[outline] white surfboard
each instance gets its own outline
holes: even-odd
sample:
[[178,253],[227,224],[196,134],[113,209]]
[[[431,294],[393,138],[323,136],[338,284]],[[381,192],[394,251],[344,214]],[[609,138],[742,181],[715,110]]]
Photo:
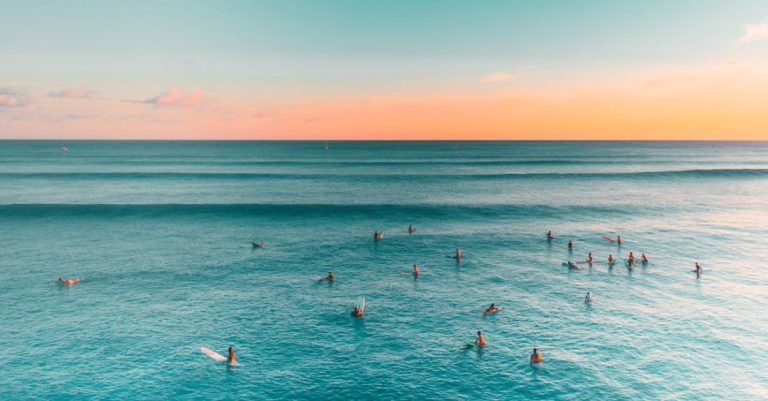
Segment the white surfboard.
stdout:
[[365,296],[360,296],[358,304],[358,308],[362,310],[364,310],[366,305],[366,300]]
[[201,347],[201,352],[218,362],[226,362],[227,358],[206,347]]

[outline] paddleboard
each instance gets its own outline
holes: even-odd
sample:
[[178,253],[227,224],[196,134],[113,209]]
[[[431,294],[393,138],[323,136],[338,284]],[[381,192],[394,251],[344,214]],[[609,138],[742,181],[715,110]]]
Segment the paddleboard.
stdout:
[[226,362],[227,358],[206,347],[201,347],[201,352],[218,362]]

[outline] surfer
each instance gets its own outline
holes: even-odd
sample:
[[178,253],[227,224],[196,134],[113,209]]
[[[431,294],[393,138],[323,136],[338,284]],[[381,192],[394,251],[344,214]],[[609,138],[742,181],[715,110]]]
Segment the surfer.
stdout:
[[419,267],[415,264],[413,266],[413,273],[414,277],[418,277],[420,275],[420,271]]
[[351,314],[352,314],[353,317],[363,317],[364,312],[365,311],[357,306],[354,306],[354,308]]
[[548,230],[547,234],[546,235],[547,240],[551,240],[555,238],[554,237],[551,230]]
[[530,363],[533,364],[538,364],[542,362],[543,360],[541,353],[536,349],[538,348],[534,348],[532,353],[530,357]]
[[320,280],[326,280],[329,282],[333,282],[335,281],[335,277],[333,273],[329,271],[327,276],[324,278]]
[[458,261],[460,261],[462,257],[462,252],[460,248],[458,247],[456,248],[455,259]]
[[408,229],[408,233],[410,234],[416,231],[416,229],[412,226],[414,225],[409,225]]
[[227,363],[231,365],[236,365],[237,363],[236,355],[232,346],[229,346],[228,350],[228,354]]
[[594,301],[594,297],[591,292],[588,291],[585,297],[584,302],[585,304],[589,304],[593,302]]
[[265,246],[265,244],[262,240],[262,242],[255,243],[257,242],[252,242],[253,249],[254,248],[264,248]]
[[591,252],[588,253],[587,263],[591,265],[593,262],[593,257]]
[[620,235],[618,235],[617,238],[617,243],[619,246],[622,245],[622,240]]
[[497,307],[493,302],[488,308],[483,311],[483,315],[488,314],[492,314],[497,312],[501,310],[501,308]]
[[477,337],[474,344],[480,347],[485,347],[487,344],[487,342],[484,336],[481,332],[482,331],[477,331]]
[[383,233],[379,231],[375,231],[373,235],[373,237],[374,241],[378,241],[382,239],[383,237]]
[[702,267],[697,263],[699,262],[695,262],[695,270],[692,271],[695,272],[697,276],[697,278],[700,278],[703,272],[703,271]]
[[609,256],[607,260],[608,264],[608,265],[612,266],[614,264],[614,260],[611,253],[610,255],[609,253]]
[[648,264],[649,261],[648,260],[647,256],[643,253],[641,253],[641,258],[642,264]]
[[573,243],[571,239],[570,241],[569,239],[568,246],[569,251],[573,249]]
[[57,279],[59,283],[64,285],[71,286],[80,281],[81,280],[77,277],[74,277],[67,279],[61,277]]
[[570,261],[568,261],[567,264],[569,269],[579,269],[579,267],[574,263]]
[[633,253],[634,252],[629,252],[628,260],[628,264],[630,267],[634,266],[635,262],[635,257]]

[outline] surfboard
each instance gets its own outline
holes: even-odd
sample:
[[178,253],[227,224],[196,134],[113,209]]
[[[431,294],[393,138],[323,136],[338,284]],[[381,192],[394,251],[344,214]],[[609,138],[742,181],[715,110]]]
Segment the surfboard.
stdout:
[[502,306],[498,307],[497,308],[495,311],[491,312],[487,312],[487,310],[483,310],[482,313],[483,316],[490,315],[494,314],[503,310],[504,310],[504,307]]
[[603,239],[604,239],[612,243],[616,241],[610,237],[606,235],[602,235]]
[[227,358],[213,351],[208,348],[204,347],[201,347],[201,352],[213,359],[217,362],[226,362]]
[[359,300],[358,301],[358,308],[362,310],[364,310],[366,305],[366,300],[365,296],[360,296]]

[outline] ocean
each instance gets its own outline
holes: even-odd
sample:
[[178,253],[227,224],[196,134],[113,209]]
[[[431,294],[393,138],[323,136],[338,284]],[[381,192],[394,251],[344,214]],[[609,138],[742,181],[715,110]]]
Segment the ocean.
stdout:
[[[768,142],[351,142],[304,142],[0,141],[0,400],[529,400],[752,400],[768,398],[768,271],[763,262],[768,246]],[[217,363],[199,351],[205,346],[225,355],[229,344],[236,350],[238,366]],[[651,263],[630,269],[622,263],[629,252],[648,254]],[[597,262],[572,271],[563,262],[584,260],[590,251]],[[364,319],[349,315],[361,294],[367,301]],[[465,347],[481,329],[489,344],[483,349]],[[83,281],[70,287],[54,283],[61,276],[79,276]],[[534,347],[540,348],[545,362],[531,366],[529,356]],[[505,309],[488,317],[480,313],[493,302]],[[337,278],[333,284],[317,280],[331,270]],[[623,261],[610,268],[605,261],[610,253]],[[460,264],[450,257],[458,246],[464,253]],[[705,270],[699,279],[691,271],[697,261]],[[409,272],[416,263],[424,273],[416,279]],[[596,296],[592,305],[583,302],[587,290]],[[620,247],[601,236],[623,237]],[[375,229],[385,234],[381,242],[371,239]],[[253,249],[251,241],[267,243],[264,249]]]

